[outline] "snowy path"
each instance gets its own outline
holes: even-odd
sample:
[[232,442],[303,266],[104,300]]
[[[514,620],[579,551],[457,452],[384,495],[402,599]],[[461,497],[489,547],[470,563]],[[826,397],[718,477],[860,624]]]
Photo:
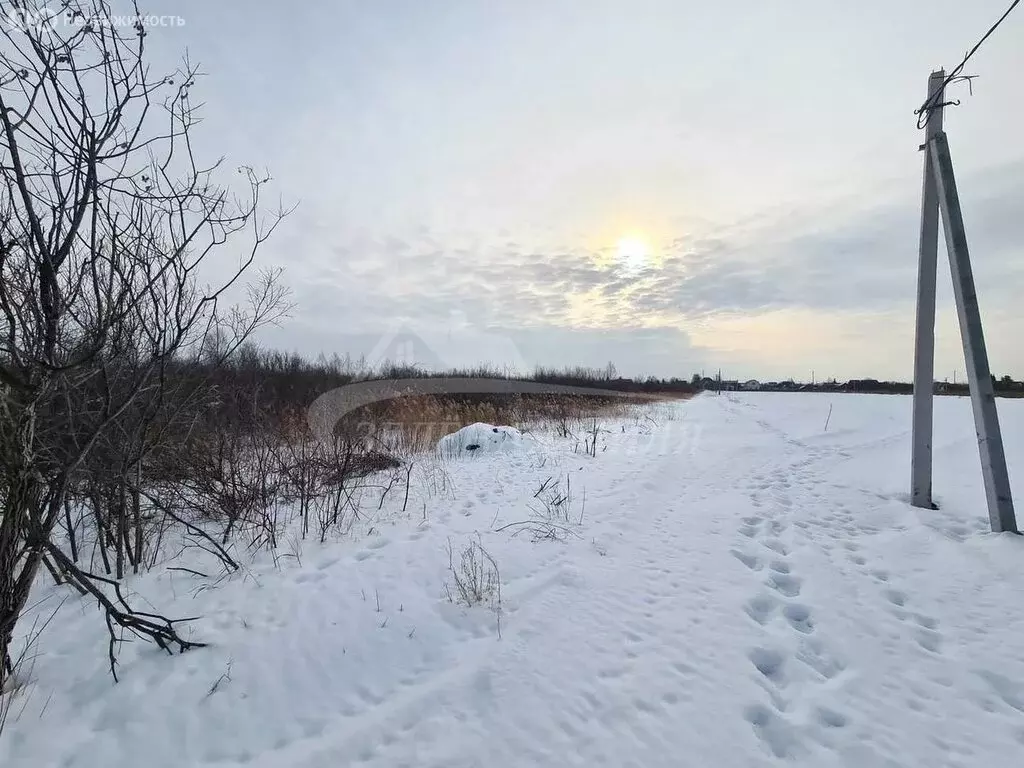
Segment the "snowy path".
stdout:
[[[1016,764],[1024,747],[1024,541],[988,534],[968,402],[948,399],[937,402],[936,485],[943,510],[925,513],[904,503],[909,398],[754,395],[697,398],[645,436],[632,429],[606,435],[607,450],[590,459],[556,444],[542,455],[483,458],[448,466],[454,489],[423,496],[425,521],[382,517],[365,540],[306,546],[302,564],[263,570],[192,598],[185,583],[156,579],[145,594],[166,604],[172,586],[186,612],[205,615],[196,631],[216,646],[169,660],[144,649],[126,660],[117,688],[105,676],[98,618],[89,607],[63,612],[37,666],[36,708],[55,691],[41,718],[31,706],[0,740],[0,764],[90,766],[446,766],[968,766]],[[493,614],[482,608],[466,611],[443,599],[449,537],[456,546],[477,533],[502,568],[504,611],[499,641]],[[494,529],[523,517],[540,482],[566,472],[586,502],[580,540],[535,543]],[[1011,471],[1024,465],[1024,403],[1000,401]],[[230,659],[230,680],[208,693]],[[836,406],[827,434],[821,430],[830,401]]]

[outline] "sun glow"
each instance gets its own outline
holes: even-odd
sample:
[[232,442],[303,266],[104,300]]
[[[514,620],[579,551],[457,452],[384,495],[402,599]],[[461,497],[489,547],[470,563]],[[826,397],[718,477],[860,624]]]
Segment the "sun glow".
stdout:
[[651,248],[644,239],[634,236],[624,236],[618,242],[616,248],[616,259],[619,265],[629,271],[642,271],[651,264],[652,254]]

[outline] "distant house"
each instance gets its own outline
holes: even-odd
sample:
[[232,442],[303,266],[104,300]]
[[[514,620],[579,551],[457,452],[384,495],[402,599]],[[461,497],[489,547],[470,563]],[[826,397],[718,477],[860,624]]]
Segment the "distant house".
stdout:
[[761,384],[758,380],[753,379],[745,381],[742,385],[742,389],[746,391],[756,391],[761,389]]

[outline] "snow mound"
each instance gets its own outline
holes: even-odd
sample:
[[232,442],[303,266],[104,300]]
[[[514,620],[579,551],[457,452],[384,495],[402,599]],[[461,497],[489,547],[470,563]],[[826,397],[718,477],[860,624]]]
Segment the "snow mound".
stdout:
[[479,422],[464,427],[451,434],[442,437],[438,440],[437,449],[442,455],[454,457],[458,456],[500,453],[512,453],[530,450],[535,446],[533,440],[525,436],[518,430],[509,426],[497,426]]

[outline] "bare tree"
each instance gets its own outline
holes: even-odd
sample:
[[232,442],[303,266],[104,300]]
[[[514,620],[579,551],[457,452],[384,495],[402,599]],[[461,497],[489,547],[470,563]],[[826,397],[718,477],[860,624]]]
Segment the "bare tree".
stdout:
[[[0,689],[12,669],[10,650],[14,630],[42,561],[104,608],[111,639],[111,668],[114,672],[114,648],[125,631],[150,640],[169,650],[191,647],[169,619],[135,611],[122,597],[115,578],[95,574],[68,553],[57,523],[71,520],[64,503],[89,486],[111,491],[97,535],[116,537],[118,553],[140,558],[139,468],[188,424],[189,406],[204,397],[204,382],[177,374],[184,359],[224,359],[258,327],[279,317],[285,296],[273,273],[262,276],[239,305],[226,306],[284,212],[263,213],[259,198],[268,180],[245,167],[238,171],[247,193],[237,198],[221,183],[222,165],[199,165],[189,137],[198,117],[191,96],[198,72],[188,61],[172,77],[152,77],[145,58],[146,27],[112,25],[108,0],[63,0],[58,11],[65,24],[47,20],[41,0],[0,1],[0,14],[24,23],[0,25],[0,657]],[[114,484],[98,478],[101,456],[114,459]]]

